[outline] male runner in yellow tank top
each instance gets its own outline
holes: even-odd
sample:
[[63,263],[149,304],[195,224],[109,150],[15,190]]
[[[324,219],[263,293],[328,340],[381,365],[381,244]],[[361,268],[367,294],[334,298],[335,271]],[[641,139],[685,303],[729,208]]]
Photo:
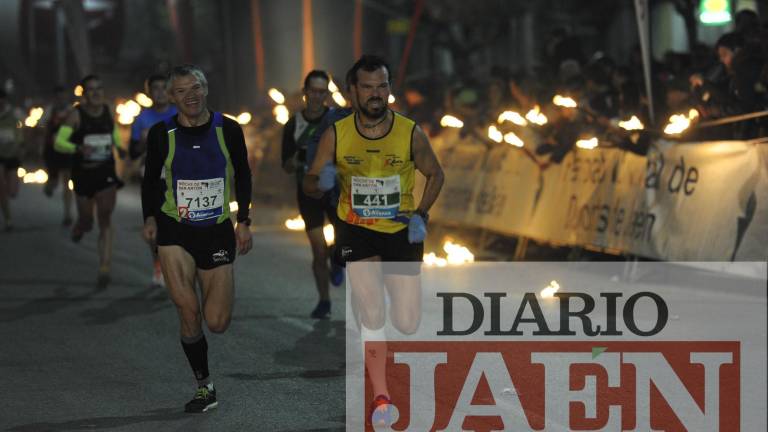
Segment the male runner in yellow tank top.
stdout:
[[[420,322],[421,295],[420,272],[428,211],[439,195],[444,179],[443,171],[423,131],[411,120],[389,109],[387,105],[391,90],[389,67],[382,58],[366,55],[355,63],[349,73],[351,97],[357,112],[338,121],[321,136],[316,158],[304,179],[305,194],[316,196],[333,187],[334,177],[338,177],[341,189],[337,211],[338,219],[337,252],[345,262],[365,261],[376,262],[408,262],[414,265],[383,267],[385,287],[376,276],[378,272],[349,270],[349,280],[360,323],[363,341],[385,341],[384,330],[386,316],[384,288],[388,291],[392,302],[390,315],[395,328],[406,335],[415,333]],[[388,424],[390,402],[385,373],[386,348],[369,349],[365,361],[375,395],[369,420],[378,424]],[[416,169],[427,178],[421,201],[417,205],[413,196]]]

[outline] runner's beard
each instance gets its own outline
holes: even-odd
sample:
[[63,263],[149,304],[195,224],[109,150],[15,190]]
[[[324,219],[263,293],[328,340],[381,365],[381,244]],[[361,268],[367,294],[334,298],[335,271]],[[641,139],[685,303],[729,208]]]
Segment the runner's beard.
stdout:
[[[368,100],[365,104],[361,104],[358,96],[358,106],[360,107],[360,111],[367,117],[372,120],[377,120],[383,118],[387,113],[387,104],[380,98],[372,98]],[[368,104],[375,100],[381,101],[380,107],[372,109],[368,108]]]

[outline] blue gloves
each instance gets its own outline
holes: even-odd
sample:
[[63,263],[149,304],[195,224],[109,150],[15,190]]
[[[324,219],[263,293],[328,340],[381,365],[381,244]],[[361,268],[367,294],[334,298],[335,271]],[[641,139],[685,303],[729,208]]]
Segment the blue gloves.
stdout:
[[323,167],[319,173],[318,178],[318,189],[323,192],[326,192],[334,188],[336,179],[336,169],[334,164],[328,163]]
[[423,218],[418,214],[414,213],[411,217],[408,226],[408,240],[410,244],[418,243],[422,243],[425,239],[427,233],[426,224]]

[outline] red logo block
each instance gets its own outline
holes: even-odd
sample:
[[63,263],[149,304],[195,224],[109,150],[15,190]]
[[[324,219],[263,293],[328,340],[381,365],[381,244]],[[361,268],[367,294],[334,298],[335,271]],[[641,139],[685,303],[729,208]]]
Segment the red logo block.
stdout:
[[[740,343],[735,341],[661,342],[559,342],[488,342],[466,341],[438,342],[366,342],[366,354],[372,348],[387,351],[386,378],[391,400],[399,415],[391,430],[472,431],[539,431],[562,430],[585,431],[736,431],[740,431]],[[373,398],[370,377],[366,374],[365,382],[367,407]]]

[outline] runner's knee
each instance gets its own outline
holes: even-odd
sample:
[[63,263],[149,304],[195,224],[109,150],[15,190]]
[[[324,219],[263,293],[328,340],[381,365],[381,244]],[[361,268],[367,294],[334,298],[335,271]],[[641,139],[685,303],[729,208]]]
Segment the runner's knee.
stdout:
[[214,333],[221,333],[225,332],[228,328],[231,322],[231,314],[225,313],[217,313],[212,316],[206,316],[206,323],[210,331]]

